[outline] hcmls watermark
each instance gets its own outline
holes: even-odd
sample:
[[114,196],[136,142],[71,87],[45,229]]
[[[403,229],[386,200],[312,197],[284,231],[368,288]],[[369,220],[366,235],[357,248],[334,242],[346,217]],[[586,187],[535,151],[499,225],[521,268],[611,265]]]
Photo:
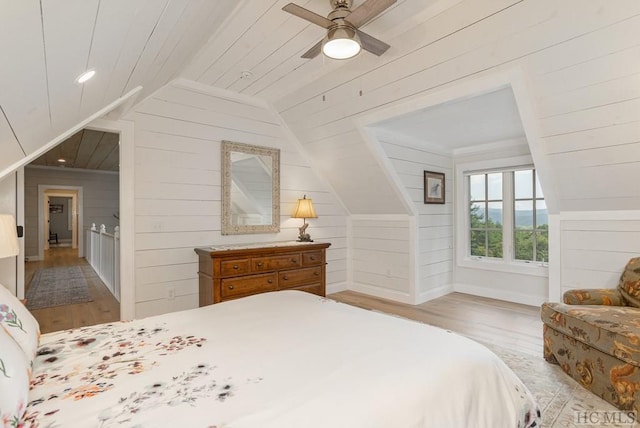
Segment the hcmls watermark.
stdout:
[[613,411],[609,410],[587,410],[583,411],[574,411],[574,422],[576,425],[595,426],[622,425],[634,426],[636,422],[640,422],[636,411],[626,410],[628,411],[618,410]]

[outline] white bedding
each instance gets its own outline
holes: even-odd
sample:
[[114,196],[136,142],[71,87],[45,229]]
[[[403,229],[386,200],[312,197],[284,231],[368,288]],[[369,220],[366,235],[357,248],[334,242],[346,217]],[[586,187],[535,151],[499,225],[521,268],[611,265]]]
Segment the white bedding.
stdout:
[[377,428],[445,427],[465,428],[538,427],[537,406],[528,390],[505,364],[484,346],[451,332],[418,323],[352,307],[302,292],[281,291],[171,314],[128,322],[109,324],[43,335],[34,370],[25,427],[162,427],[167,426],[233,428]]

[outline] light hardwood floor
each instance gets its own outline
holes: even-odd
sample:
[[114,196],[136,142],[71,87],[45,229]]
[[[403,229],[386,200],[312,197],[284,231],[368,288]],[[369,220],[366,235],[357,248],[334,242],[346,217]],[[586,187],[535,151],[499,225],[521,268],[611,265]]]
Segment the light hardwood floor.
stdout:
[[329,294],[329,298],[363,308],[392,314],[426,323],[450,330],[486,344],[498,345],[509,349],[518,350],[534,356],[542,356],[543,349],[542,338],[542,323],[540,319],[540,308],[459,293],[454,293],[414,306],[395,302],[350,291]]
[[[92,302],[37,309],[30,311],[39,322],[41,331],[43,333],[120,320],[119,302],[114,298],[101,280],[96,276],[87,278],[90,295],[94,298]],[[86,259],[77,257],[77,249],[65,247],[58,247],[45,251],[45,261],[25,262],[25,284],[29,285],[37,269],[55,266],[88,266]]]

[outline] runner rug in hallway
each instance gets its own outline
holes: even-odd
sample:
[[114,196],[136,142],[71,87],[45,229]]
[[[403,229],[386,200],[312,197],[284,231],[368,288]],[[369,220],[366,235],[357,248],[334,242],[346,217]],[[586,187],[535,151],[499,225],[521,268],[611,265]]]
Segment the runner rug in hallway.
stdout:
[[[39,309],[56,306],[89,302],[93,300],[90,295],[86,279],[85,274],[80,266],[70,266],[68,267],[55,267],[40,269],[36,271],[26,293],[27,305],[28,309]],[[90,272],[95,275],[93,271]]]

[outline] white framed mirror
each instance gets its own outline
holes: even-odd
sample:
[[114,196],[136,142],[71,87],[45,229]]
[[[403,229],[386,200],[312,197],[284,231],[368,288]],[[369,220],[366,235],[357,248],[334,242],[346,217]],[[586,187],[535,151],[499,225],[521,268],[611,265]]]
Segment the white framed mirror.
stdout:
[[222,235],[261,233],[277,233],[280,229],[280,197],[279,193],[280,171],[280,153],[279,149],[270,148],[228,141],[222,141],[222,224],[221,231]]

